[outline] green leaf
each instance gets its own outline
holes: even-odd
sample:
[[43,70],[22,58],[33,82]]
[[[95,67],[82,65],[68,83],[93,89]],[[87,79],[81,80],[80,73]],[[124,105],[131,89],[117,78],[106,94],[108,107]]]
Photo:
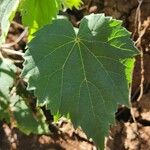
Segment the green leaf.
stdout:
[[72,9],[74,6],[76,9],[80,9],[79,8],[82,3],[82,1],[80,0],[61,0],[63,5],[64,5],[64,7]]
[[46,120],[46,119],[40,109],[38,111],[38,116],[34,115],[33,113],[28,106],[27,106],[22,98],[18,96],[16,96],[16,98],[15,96],[13,100],[17,101],[15,105],[12,108],[15,119],[17,123],[17,127],[23,132],[27,134],[34,133],[36,134],[49,133],[48,123],[47,125]]
[[70,10],[73,6],[78,9],[82,2],[81,0],[41,0],[23,0],[20,7],[23,23],[24,25],[29,27],[29,39],[32,39],[32,34],[38,30],[40,28],[47,24],[51,23],[52,19],[56,18],[57,15],[62,6],[60,5],[62,5],[67,8],[70,8]]
[[23,0],[23,1],[20,7],[22,16],[23,23],[24,25],[29,27],[30,28],[30,32],[33,33],[37,30],[42,27],[46,24],[48,24],[53,20],[51,19],[56,18],[56,14],[57,15],[60,8],[60,0]]
[[1,82],[0,87],[0,99],[4,99],[8,100],[9,99],[9,95],[10,89],[13,85],[14,81],[16,68],[14,64],[8,59],[1,59],[0,57],[0,84]]
[[0,119],[4,119],[4,117],[7,121],[9,120],[8,107],[9,103],[10,89],[13,85],[15,77],[16,68],[14,64],[8,59],[4,59],[0,58]]
[[38,112],[38,116],[34,115],[32,111],[30,109],[25,103],[23,98],[19,96],[14,94],[12,95],[10,95],[10,91],[13,86],[15,79],[16,68],[12,61],[11,61],[8,59],[1,59],[0,57],[0,120],[3,119],[5,119],[9,124],[10,118],[10,110],[11,112],[11,116],[13,113],[14,118],[17,122],[17,126],[18,126],[20,130],[27,134],[34,133],[38,134],[45,133],[49,133],[49,129],[48,126],[45,121],[46,120],[43,114],[40,110],[40,109],[36,112]]
[[14,16],[19,4],[19,0],[1,0],[0,3],[0,26],[1,30],[0,43],[0,47],[1,45],[1,44],[5,42],[5,39],[7,35],[9,28],[11,22]]
[[38,104],[46,104],[55,116],[58,112],[62,115],[69,115],[75,126],[81,126],[81,127],[89,137],[91,137],[100,148],[103,148],[104,138],[107,134],[110,124],[114,123],[114,115],[118,104],[123,104],[128,105],[128,96],[129,92],[128,85],[128,80],[132,75],[128,73],[134,68],[130,67],[127,69],[128,64],[125,60],[129,59],[133,61],[132,57],[138,53],[137,49],[134,46],[128,31],[121,26],[121,22],[113,19],[110,17],[106,17],[102,14],[92,14],[83,18],[80,24],[79,30],[75,30],[69,21],[65,19],[58,19],[51,24],[46,26],[36,33],[36,37],[29,43],[25,58],[24,68],[22,74],[29,83],[28,90],[32,90],[35,89],[35,93],[38,98]]

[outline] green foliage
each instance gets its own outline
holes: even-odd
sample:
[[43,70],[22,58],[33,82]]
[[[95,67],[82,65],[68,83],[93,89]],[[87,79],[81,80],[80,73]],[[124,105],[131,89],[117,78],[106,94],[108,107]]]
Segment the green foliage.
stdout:
[[12,120],[16,121],[16,127],[17,125],[19,129],[27,134],[34,133],[39,134],[44,133],[48,133],[49,131],[48,126],[45,122],[45,118],[40,110],[41,109],[37,110],[38,114],[38,119],[33,113],[31,110],[26,104],[24,99],[18,95],[11,93],[10,92],[13,86],[15,79],[16,68],[14,64],[8,59],[0,59],[0,102],[0,120],[4,118],[7,122],[11,122],[9,121]]
[[79,8],[82,2],[81,0],[1,0],[0,3],[0,24],[1,32],[0,41],[0,45],[5,42],[5,39],[7,35],[9,28],[11,22],[14,17],[15,14],[20,3],[20,5],[19,10],[21,11],[22,19],[22,21],[24,25],[29,27],[29,33],[30,33],[29,37],[32,38],[31,34],[38,30],[40,28],[47,24],[51,23],[52,19],[56,18],[57,15],[59,11],[62,7],[62,5],[67,8],[69,8],[71,9],[72,7]]
[[131,80],[131,73],[133,66],[134,59],[132,57],[139,53],[133,45],[129,32],[121,26],[121,22],[113,19],[110,17],[106,17],[102,14],[93,14],[83,18],[80,24],[80,28],[75,30],[69,21],[65,19],[57,19],[50,25],[46,26],[36,33],[35,37],[28,45],[28,50],[25,55],[25,59],[24,68],[22,74],[29,84],[28,90],[35,90],[35,95],[37,96],[39,105],[47,104],[47,107],[52,110],[53,115],[59,113],[66,116],[69,114],[70,117],[75,126],[81,126],[88,136],[92,138],[99,147],[103,148],[104,138],[107,134],[110,124],[114,123],[114,114],[118,104],[123,104],[128,105],[128,84]]
[[21,12],[23,20],[23,23],[24,25],[29,27],[32,31],[31,31],[32,33],[38,29],[39,28],[45,25],[45,24],[49,24],[52,20],[54,18],[56,18],[56,14],[57,15],[60,8],[60,0],[28,0],[24,0],[21,5]]
[[0,41],[0,46],[1,48],[1,44],[5,42],[5,39],[7,35],[9,28],[11,22],[14,16],[16,11],[19,4],[19,0],[1,0],[0,3],[0,26],[1,30]]
[[1,82],[0,87],[0,99],[3,99],[8,100],[9,98],[9,93],[10,89],[13,85],[14,80],[15,76],[15,72],[16,68],[12,62],[13,61],[11,61],[8,59],[4,59],[0,58],[0,84]]
[[[29,104],[29,99],[22,93],[25,92],[21,90],[21,94],[16,92],[18,87],[14,84],[16,81],[16,66],[8,59],[0,58],[0,120],[4,119],[9,122],[11,120],[15,121],[16,125],[19,129],[27,134],[33,133],[40,134],[49,132],[48,126],[45,121],[45,117],[41,110],[38,106],[46,104],[47,108],[50,109],[56,121],[60,115],[62,115],[70,117],[75,127],[79,126],[84,130],[88,137],[91,137],[98,146],[103,149],[104,138],[107,134],[109,127],[109,125],[114,123],[114,114],[118,104],[128,105],[129,85],[131,81],[131,77],[134,64],[134,57],[138,52],[133,43],[127,30],[121,26],[121,22],[113,19],[110,17],[106,17],[102,14],[94,14],[84,17],[81,22],[79,29],[73,27],[67,19],[60,19],[54,20],[57,16],[58,12],[63,8],[68,8],[72,9],[74,7],[78,9],[82,2],[81,0],[0,0],[0,27],[1,29],[0,44],[4,43],[11,22],[20,3],[19,11],[21,9],[22,20],[24,25],[29,27],[29,36],[36,31],[40,30],[35,34],[35,38],[28,44],[28,49],[25,54],[25,61],[22,75],[28,84],[28,90],[35,90],[38,104],[34,111]],[[25,94],[29,94],[27,90]]]
[[23,0],[21,4],[21,12],[23,20],[23,23],[24,25],[29,27],[30,33],[31,34],[38,30],[40,28],[47,24],[51,23],[52,19],[56,18],[57,15],[59,11],[62,7],[62,5],[67,8],[71,8],[70,9],[74,6],[74,7],[79,8],[80,4],[82,3],[81,0],[41,0]]
[[8,112],[9,99],[10,95],[10,89],[13,85],[14,80],[15,76],[16,67],[14,65],[9,59],[1,59],[0,57],[0,119],[4,119],[3,118],[5,115],[5,119],[8,121],[10,120]]
[[27,134],[33,133],[38,134],[50,133],[49,132],[48,124],[45,121],[46,119],[43,114],[41,110],[39,109],[37,109],[37,113],[39,114],[33,114],[32,110],[27,106],[25,102],[22,98],[18,96],[19,97],[14,97],[16,98],[16,102],[14,108],[13,107],[13,112],[15,119],[17,123],[18,128],[23,132]]
[[64,7],[72,9],[74,7],[78,9],[82,3],[82,1],[80,0],[61,0],[63,5],[64,5]]

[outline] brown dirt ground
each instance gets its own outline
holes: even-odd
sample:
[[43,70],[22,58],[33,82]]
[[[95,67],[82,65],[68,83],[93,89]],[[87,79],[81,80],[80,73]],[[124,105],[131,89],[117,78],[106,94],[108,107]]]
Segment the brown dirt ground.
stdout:
[[[116,125],[112,126],[110,130],[109,136],[107,137],[105,150],[150,150],[150,85],[150,0],[143,0],[140,8],[141,12],[141,31],[147,26],[146,30],[140,40],[141,43],[138,46],[140,50],[143,50],[144,56],[143,55],[144,67],[144,91],[141,98],[139,102],[136,102],[140,92],[140,87],[141,73],[140,64],[141,66],[140,56],[137,56],[133,75],[132,92],[132,97],[133,113],[137,122],[133,122],[132,116],[129,109],[125,107],[119,107],[119,108],[116,114]],[[62,119],[58,124],[59,129],[63,132],[59,133],[55,133],[51,135],[34,135],[32,134],[28,136],[22,133],[17,129],[11,129],[10,126],[3,122],[0,123],[0,150],[8,150],[12,149],[23,150],[96,150],[96,148],[91,140],[88,140],[85,134],[79,129],[75,130],[70,122],[65,120],[66,119]],[[103,12],[107,15],[111,16],[115,18],[123,20],[123,23],[126,28],[134,34],[133,40],[134,38],[135,42],[142,33],[137,33],[137,24],[139,24],[139,20],[135,25],[135,21],[138,4],[138,0],[85,0],[85,4],[86,3],[80,11],[68,11],[71,20],[74,25],[78,26],[79,21],[84,14]],[[16,24],[12,24],[7,40],[7,43],[15,41],[19,34],[23,31],[21,27],[17,26]],[[25,38],[13,47],[15,50],[24,49],[26,42],[26,38]],[[86,5],[88,9],[84,10]],[[13,59],[17,58],[14,55]],[[21,66],[20,63],[16,65]]]

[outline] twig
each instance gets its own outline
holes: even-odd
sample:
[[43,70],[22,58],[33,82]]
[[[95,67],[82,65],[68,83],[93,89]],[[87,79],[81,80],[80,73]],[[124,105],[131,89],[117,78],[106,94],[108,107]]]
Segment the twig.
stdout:
[[[130,107],[130,112],[134,123],[136,123],[136,125],[137,125],[136,119],[135,119],[134,111],[132,106],[132,103],[131,103],[132,82],[129,90],[129,107]],[[133,73],[132,73],[133,76]],[[138,135],[138,132],[137,132]],[[137,126],[136,126],[137,127]]]
[[145,22],[144,27],[144,29],[140,31],[140,33],[139,37],[136,42],[137,46],[140,47],[141,51],[140,55],[141,57],[141,77],[140,90],[140,94],[137,100],[137,101],[141,101],[140,100],[144,92],[144,60],[143,53],[143,49],[141,45],[141,41],[143,40],[141,40],[149,26],[150,22],[150,18],[148,18],[146,22],[149,22],[146,24]]
[[[140,9],[137,15],[138,19],[137,17],[138,21],[138,33],[139,37],[136,42],[136,44],[140,49],[141,50],[140,53],[140,58],[141,66],[140,64],[141,68],[141,76],[140,89],[140,93],[138,98],[137,101],[140,101],[141,97],[142,98],[144,90],[144,62],[143,53],[143,49],[141,44],[143,35],[144,35],[146,30],[148,27],[148,25],[143,28],[145,29],[141,30],[141,11]],[[141,5],[143,1],[144,0],[138,0],[140,7]]]
[[[141,22],[138,21],[140,21],[140,17],[138,16],[141,16],[141,11],[140,10],[143,0],[137,0],[138,2],[139,3],[137,8],[136,11],[134,25],[135,29],[133,35],[132,36],[133,40],[137,31],[138,31],[139,34],[139,26],[141,26]],[[138,25],[138,29],[136,28]]]
[[25,54],[19,51],[11,50],[13,49],[2,48],[1,51],[5,52],[11,55],[16,55],[23,56]]
[[13,24],[23,29],[24,29],[24,26],[15,21],[12,21],[12,25]]
[[141,49],[140,56],[141,66],[140,64],[141,70],[141,76],[140,89],[140,95],[138,97],[137,101],[140,101],[141,97],[142,98],[144,90],[144,64],[143,51],[142,47],[140,45]]
[[[135,30],[132,36],[133,40],[134,38],[136,33],[138,32],[139,37],[140,37],[141,27],[141,6],[143,2],[143,0],[137,0],[139,4],[138,5],[135,16],[135,23],[134,21]],[[141,80],[140,89],[140,93],[141,93],[139,98],[138,99],[140,98],[141,100],[141,95],[143,95],[143,90],[144,74],[144,70],[143,55],[143,49],[141,49],[141,54],[140,52],[141,56]],[[134,111],[132,105],[131,100],[129,101],[131,113],[133,120],[136,125],[137,130],[136,128],[137,133],[136,131],[137,135],[138,135],[138,126],[135,118]],[[136,40],[139,41],[140,41],[140,46],[141,44],[141,37],[140,40]],[[130,97],[129,97],[130,99],[132,98]],[[136,28],[137,26],[137,30]],[[130,94],[131,96],[131,93]]]
[[0,58],[3,59],[4,58],[0,50]]
[[139,30],[139,35],[140,33],[138,40],[137,38],[136,44],[140,45],[141,44],[141,40],[144,35],[150,24],[150,17],[148,17],[146,21],[145,20],[142,26],[144,27],[140,32]]
[[[145,26],[145,27],[142,31],[141,28],[141,7],[143,0],[138,0],[139,5],[138,6],[136,11],[135,22],[135,30],[133,35],[133,39],[137,31],[139,37],[138,38],[135,43],[138,48],[139,46],[140,50],[140,59],[141,65],[140,63],[141,71],[141,75],[140,90],[140,94],[138,98],[137,97],[137,101],[141,101],[140,100],[143,94],[144,88],[144,66],[143,53],[143,49],[141,44],[142,38],[145,33],[145,32],[148,27],[149,26]],[[137,26],[137,30],[136,28]]]
[[5,44],[4,44],[0,47],[5,48],[9,48],[20,42],[25,35],[27,34],[28,28],[25,28],[25,29],[17,39],[17,40],[11,43]]

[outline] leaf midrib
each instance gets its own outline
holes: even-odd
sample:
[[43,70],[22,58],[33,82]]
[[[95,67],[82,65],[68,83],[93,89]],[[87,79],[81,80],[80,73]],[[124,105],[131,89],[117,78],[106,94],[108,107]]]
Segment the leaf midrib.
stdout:
[[[90,90],[88,85],[88,81],[86,76],[84,63],[83,60],[82,54],[79,42],[78,45],[80,56],[82,67],[84,78],[82,82],[80,83],[83,83],[79,86],[83,86],[82,85],[85,81],[88,92],[88,94],[90,101],[91,105],[92,113],[95,119],[96,119],[96,115],[95,115],[93,103],[91,97]],[[80,96],[79,99],[80,101]],[[79,102],[78,103],[79,105]],[[79,107],[78,106],[78,108],[79,108]],[[77,110],[77,112],[78,112],[78,111]]]

